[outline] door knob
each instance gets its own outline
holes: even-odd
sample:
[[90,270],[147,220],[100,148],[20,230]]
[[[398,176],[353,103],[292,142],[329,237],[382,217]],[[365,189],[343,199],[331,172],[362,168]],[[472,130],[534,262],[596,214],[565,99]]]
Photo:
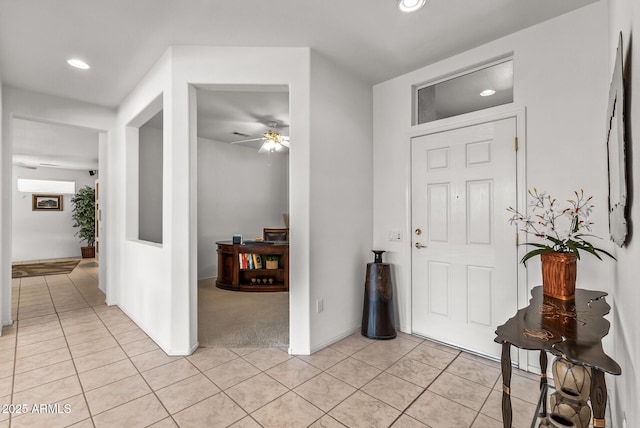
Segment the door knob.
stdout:
[[420,242],[416,242],[415,247],[415,248],[419,249],[426,248],[426,246],[421,244]]

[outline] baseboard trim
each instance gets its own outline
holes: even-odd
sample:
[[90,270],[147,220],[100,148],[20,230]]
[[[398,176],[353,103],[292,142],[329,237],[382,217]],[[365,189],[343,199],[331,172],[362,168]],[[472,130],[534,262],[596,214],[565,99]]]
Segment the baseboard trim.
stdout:
[[312,354],[321,350],[361,330],[361,326],[355,326],[353,328],[335,336],[321,343],[311,347],[311,354]]

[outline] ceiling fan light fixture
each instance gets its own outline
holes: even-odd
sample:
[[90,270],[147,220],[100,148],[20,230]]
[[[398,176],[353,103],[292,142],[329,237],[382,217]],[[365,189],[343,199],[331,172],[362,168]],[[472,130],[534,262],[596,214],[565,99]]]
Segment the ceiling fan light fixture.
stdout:
[[73,67],[80,69],[85,70],[89,69],[90,67],[86,62],[76,58],[72,58],[67,60],[67,63]]
[[419,10],[425,6],[427,0],[398,0],[398,7],[400,11],[407,13],[415,12]]

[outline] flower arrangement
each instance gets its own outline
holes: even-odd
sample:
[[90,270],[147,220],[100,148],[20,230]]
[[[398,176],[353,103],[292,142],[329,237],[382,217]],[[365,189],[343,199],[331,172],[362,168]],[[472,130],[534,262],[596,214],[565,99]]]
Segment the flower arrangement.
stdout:
[[509,223],[518,225],[522,231],[543,240],[544,243],[525,243],[536,248],[523,255],[521,262],[526,265],[526,261],[535,256],[551,252],[570,253],[575,254],[576,258],[580,259],[580,250],[585,251],[602,260],[599,253],[604,254],[614,259],[616,258],[605,250],[596,247],[586,240],[589,238],[598,238],[584,231],[591,232],[592,221],[587,220],[594,207],[591,196],[585,198],[583,190],[575,191],[575,199],[566,200],[570,204],[564,208],[559,206],[557,199],[553,198],[545,192],[539,192],[535,189],[527,191],[532,199],[529,205],[531,209],[531,215],[524,215],[510,206],[507,210],[513,213]]

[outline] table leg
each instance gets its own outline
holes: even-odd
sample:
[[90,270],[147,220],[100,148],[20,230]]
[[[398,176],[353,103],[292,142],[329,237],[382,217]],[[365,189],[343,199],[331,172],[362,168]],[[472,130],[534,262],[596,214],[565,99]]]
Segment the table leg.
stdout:
[[605,420],[605,414],[607,398],[607,392],[604,372],[595,368],[592,368],[592,375],[590,397],[593,413],[593,428],[604,428],[606,423]]
[[545,350],[540,350],[540,366],[541,370],[540,385],[540,389],[542,392],[544,387],[544,391],[542,399],[542,411],[540,415],[542,418],[547,416],[547,365],[548,362],[546,352]]
[[504,428],[511,428],[512,424],[512,410],[510,388],[512,370],[511,365],[510,353],[511,343],[503,343],[502,348],[501,361],[501,365],[503,385],[502,410],[503,424]]

